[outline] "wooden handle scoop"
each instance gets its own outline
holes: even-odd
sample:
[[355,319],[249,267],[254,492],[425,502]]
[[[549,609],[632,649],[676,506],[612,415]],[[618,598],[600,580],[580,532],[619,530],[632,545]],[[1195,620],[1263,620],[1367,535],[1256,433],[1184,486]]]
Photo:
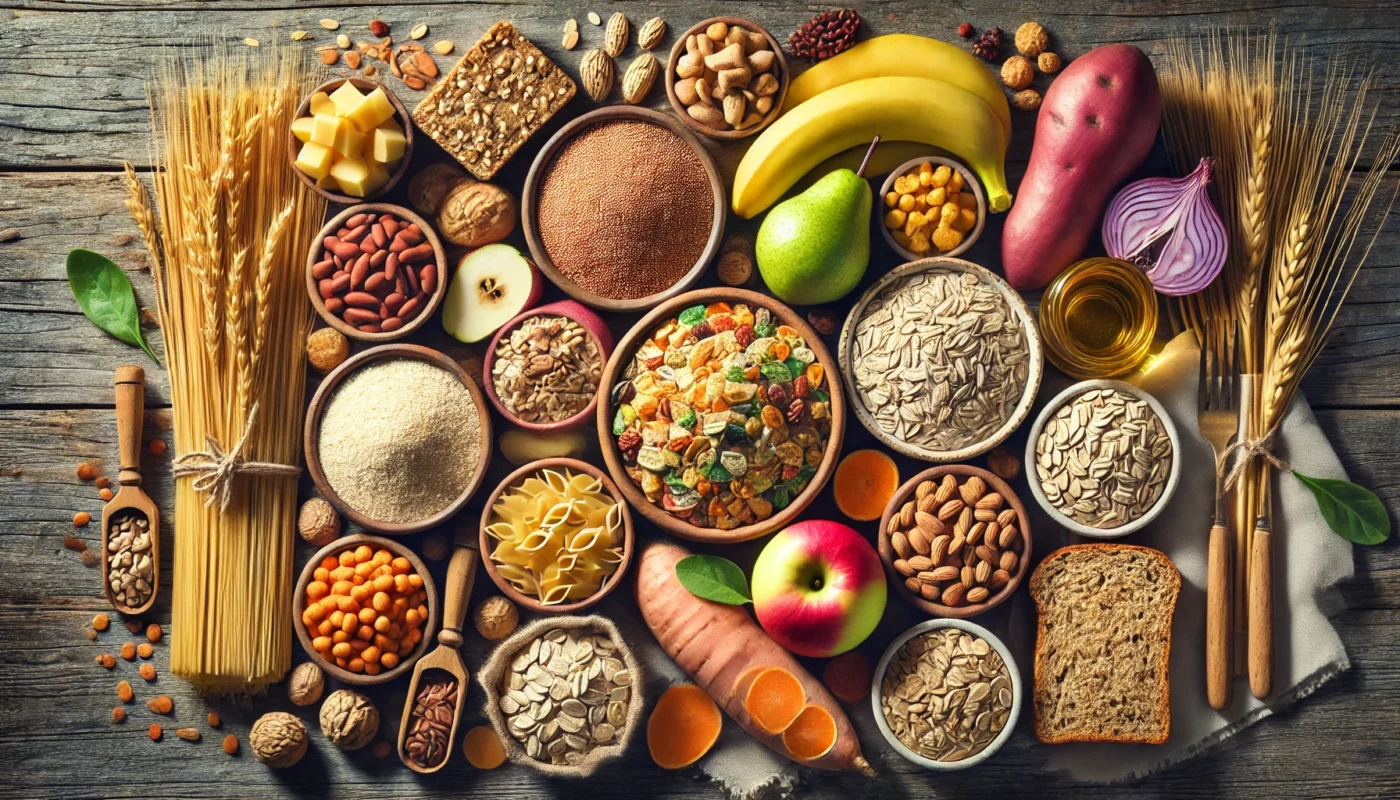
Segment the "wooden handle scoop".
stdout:
[[[442,628],[438,635],[439,646],[422,657],[416,664],[405,701],[398,740],[398,753],[404,764],[414,771],[423,774],[430,774],[439,770],[450,760],[455,744],[455,738],[463,712],[467,688],[468,672],[463,663],[458,649],[463,642],[463,629],[477,565],[480,559],[474,537],[459,533],[449,566],[444,599],[444,612]],[[424,766],[415,761],[409,751],[409,738],[413,731],[413,714],[424,673],[435,670],[438,675],[430,675],[429,679],[450,677],[456,680],[455,706],[447,733],[445,749],[435,764]]]
[[138,366],[120,366],[115,371],[115,393],[119,451],[118,491],[104,507],[102,515],[101,562],[104,591],[113,607],[124,615],[144,614],[154,604],[159,584],[160,557],[159,509],[141,487],[140,459],[144,411],[144,370]]

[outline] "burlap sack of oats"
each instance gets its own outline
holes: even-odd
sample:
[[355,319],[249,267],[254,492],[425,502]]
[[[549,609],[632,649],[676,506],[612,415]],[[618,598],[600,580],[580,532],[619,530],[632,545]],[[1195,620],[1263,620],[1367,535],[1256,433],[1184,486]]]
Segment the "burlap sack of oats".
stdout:
[[[640,696],[644,683],[641,665],[613,622],[599,614],[585,617],[567,616],[542,618],[520,629],[496,648],[478,674],[478,680],[486,694],[485,714],[490,720],[512,762],[533,768],[547,775],[570,778],[590,776],[604,763],[623,754],[634,736],[642,726],[644,698]],[[631,676],[627,711],[624,724],[610,743],[594,746],[577,765],[559,765],[529,757],[521,741],[512,735],[500,706],[503,686],[512,671],[511,664],[516,655],[535,640],[556,629],[577,630],[606,636],[616,647],[615,654],[625,665]]]

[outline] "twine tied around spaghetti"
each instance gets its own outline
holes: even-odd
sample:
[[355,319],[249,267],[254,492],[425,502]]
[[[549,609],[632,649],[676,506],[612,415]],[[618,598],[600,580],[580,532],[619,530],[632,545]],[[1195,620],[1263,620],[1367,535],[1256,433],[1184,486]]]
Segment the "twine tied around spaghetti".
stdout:
[[[1238,441],[1230,445],[1218,456],[1216,466],[1216,476],[1222,492],[1229,492],[1237,482],[1246,467],[1257,458],[1263,458],[1280,472],[1291,469],[1288,463],[1273,453],[1274,440],[1279,430],[1280,422],[1258,438]],[[1240,454],[1234,464],[1227,469],[1231,459],[1236,453]]]
[[208,508],[218,499],[220,512],[225,510],[230,500],[235,477],[239,475],[297,477],[302,470],[299,466],[243,460],[242,451],[255,424],[259,406],[255,402],[250,410],[242,436],[230,450],[225,451],[220,443],[210,435],[205,437],[206,450],[190,452],[176,459],[172,471],[175,478],[194,476],[191,486],[195,491],[207,494],[204,505]]

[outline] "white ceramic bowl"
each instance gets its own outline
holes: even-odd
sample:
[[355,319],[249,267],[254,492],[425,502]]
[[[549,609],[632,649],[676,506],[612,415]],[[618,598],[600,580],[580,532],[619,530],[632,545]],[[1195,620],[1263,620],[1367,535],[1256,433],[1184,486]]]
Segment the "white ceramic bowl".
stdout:
[[[905,631],[892,642],[882,656],[873,674],[871,693],[872,710],[879,729],[889,744],[905,759],[931,770],[940,771],[956,771],[976,766],[996,753],[1010,737],[1018,721],[1023,699],[1023,684],[1016,664],[1004,643],[984,627],[965,620],[949,619],[933,619],[918,624]],[[895,654],[911,639],[925,632],[949,628],[958,629],[986,640],[1001,657],[1006,665],[1012,686],[1013,702],[1007,722],[1000,733],[981,752],[960,761],[944,762],[930,759],[911,750],[898,740],[886,722],[881,705],[881,694],[884,675]]]
[[[1178,485],[1181,468],[1181,441],[1171,418],[1158,400],[1143,390],[1122,381],[1103,379],[1092,379],[1073,384],[1048,402],[1037,417],[1030,431],[1025,454],[1028,484],[1036,501],[1053,521],[1079,535],[1096,539],[1116,539],[1137,531],[1155,519],[1168,504]],[[1055,507],[1046,496],[1034,471],[1036,462],[1036,444],[1045,425],[1055,412],[1074,397],[1089,390],[1111,388],[1146,401],[1162,422],[1172,446],[1172,465],[1163,492],[1152,508],[1135,520],[1115,528],[1097,528],[1075,521]]]
[[[983,230],[987,213],[985,195],[977,178],[967,167],[954,160],[938,156],[931,155],[908,161],[901,165],[886,178],[876,199],[878,225],[887,244],[898,254],[911,261],[934,256],[953,257],[965,252],[979,237]],[[884,201],[885,196],[892,191],[895,179],[916,168],[924,162],[929,162],[936,166],[945,165],[959,172],[963,177],[965,186],[970,188],[976,198],[978,218],[975,227],[966,234],[958,246],[946,252],[934,251],[921,255],[907,249],[897,243],[883,221],[885,213],[889,210]]]
[[[987,452],[1001,443],[1027,419],[1042,380],[1044,361],[1042,342],[1032,312],[1022,297],[1001,278],[983,267],[965,260],[943,256],[937,256],[908,263],[889,271],[868,288],[854,304],[843,325],[837,351],[838,364],[847,386],[849,404],[862,424],[883,444],[903,455],[936,463],[962,462]],[[1009,418],[988,438],[954,450],[936,451],[903,441],[882,431],[860,397],[854,375],[853,360],[855,329],[867,305],[891,284],[917,273],[934,269],[974,274],[984,282],[998,289],[1017,318],[1027,341],[1029,365],[1026,381],[1020,401]]]

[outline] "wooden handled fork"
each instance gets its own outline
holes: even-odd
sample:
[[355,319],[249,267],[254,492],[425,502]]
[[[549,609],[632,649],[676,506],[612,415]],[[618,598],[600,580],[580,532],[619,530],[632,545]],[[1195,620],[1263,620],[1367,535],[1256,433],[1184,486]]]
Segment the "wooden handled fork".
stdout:
[[[1212,708],[1222,709],[1229,705],[1233,673],[1230,655],[1231,633],[1231,542],[1228,530],[1225,497],[1217,469],[1212,527],[1209,534],[1206,627],[1206,681],[1208,701]],[[1220,375],[1220,368],[1214,353],[1203,347],[1200,362],[1198,427],[1201,435],[1211,446],[1216,461],[1227,450],[1231,437],[1237,432],[1238,422],[1230,378]]]

